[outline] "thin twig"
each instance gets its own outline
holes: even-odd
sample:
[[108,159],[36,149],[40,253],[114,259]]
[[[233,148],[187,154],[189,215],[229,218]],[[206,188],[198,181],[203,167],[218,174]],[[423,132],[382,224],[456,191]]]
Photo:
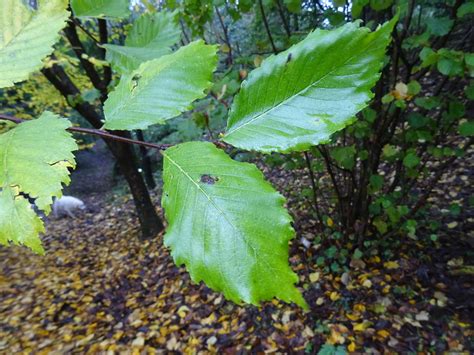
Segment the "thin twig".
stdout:
[[[104,103],[108,96],[108,91],[107,89],[112,79],[112,70],[110,66],[105,66],[103,69],[103,87],[101,90],[101,102]],[[108,43],[108,38],[107,19],[98,19],[98,25],[99,29],[100,41],[101,45]],[[101,59],[105,61],[106,55],[106,51],[102,46],[101,51]]]
[[285,16],[284,10],[283,8],[280,0],[278,0],[276,1],[277,5],[277,8],[284,28],[287,36],[289,39],[291,36],[291,32],[290,27],[287,20]]
[[95,44],[100,45],[100,42],[84,27],[82,25],[76,18],[72,18],[72,20],[78,28],[79,28],[91,39],[92,39]]
[[317,194],[317,188],[314,173],[312,169],[311,159],[310,158],[308,153],[304,151],[304,154],[311,181],[313,193],[313,198],[314,206],[316,213],[318,219],[322,227],[324,225],[320,211],[318,203]]
[[259,5],[261,14],[264,24],[266,31],[268,36],[274,53],[277,54],[278,52],[278,51],[273,40],[273,39],[265,13],[263,5],[262,0],[259,0]]
[[216,12],[218,16],[219,22],[223,31],[224,35],[224,40],[229,49],[228,56],[228,63],[231,65],[233,63],[233,59],[232,48],[230,40],[228,33],[228,28],[224,23],[222,16],[217,5],[215,7]]
[[[70,127],[66,130],[72,132],[97,136],[105,139],[117,141],[146,147],[160,150],[164,150],[172,146],[172,144],[155,144],[127,138],[116,135],[103,130],[87,128],[79,127]],[[19,124],[26,122],[29,121],[18,118],[1,114],[0,115],[0,119],[13,122]]]

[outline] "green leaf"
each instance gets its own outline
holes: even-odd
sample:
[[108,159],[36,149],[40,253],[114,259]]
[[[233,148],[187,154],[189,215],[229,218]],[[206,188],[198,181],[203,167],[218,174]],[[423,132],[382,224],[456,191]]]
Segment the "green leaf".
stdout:
[[367,122],[372,123],[376,120],[377,116],[377,112],[369,107],[366,107],[362,112],[364,118]]
[[421,67],[427,67],[432,65],[436,63],[439,59],[439,55],[429,47],[424,47],[420,52],[419,56],[422,61]]
[[24,197],[16,194],[12,188],[8,186],[0,189],[0,244],[7,245],[11,242],[17,245],[24,245],[30,248],[35,252],[39,254],[44,254],[44,250],[41,244],[41,239],[37,236],[45,231],[43,223],[40,218],[36,215],[28,200]]
[[377,191],[381,190],[383,186],[384,180],[383,176],[376,174],[370,176],[370,185],[372,189],[374,192]]
[[367,5],[369,4],[369,0],[353,0],[352,3],[352,8],[351,10],[352,16],[354,19],[359,18],[362,13],[363,8]]
[[474,81],[473,81],[466,87],[465,92],[467,98],[471,100],[474,100]]
[[370,4],[371,8],[377,11],[381,11],[386,9],[390,7],[392,5],[393,1],[394,0],[370,0]]
[[284,0],[284,3],[290,12],[295,13],[297,14],[301,12],[301,0]]
[[355,259],[361,259],[363,255],[363,254],[359,248],[356,248],[354,252],[353,257]]
[[104,111],[106,119],[105,128],[110,129],[120,129],[124,130],[143,129],[154,124],[161,124],[187,110],[193,101],[205,96],[205,90],[211,87],[212,74],[217,63],[216,46],[205,45],[203,41],[196,41],[171,54],[141,64],[137,70],[122,76],[120,82],[116,88],[110,95],[104,106]]
[[409,114],[408,115],[407,119],[411,127],[416,128],[421,128],[426,126],[429,124],[430,120],[429,118],[417,112],[413,112]]
[[107,59],[112,65],[115,70],[120,73],[125,73],[130,72],[138,68],[140,64],[146,61],[158,58],[171,52],[171,46],[177,43],[180,39],[181,31],[177,22],[175,13],[165,12],[150,14],[144,14],[134,22],[133,26],[128,36],[125,41],[125,46],[109,44],[103,46],[107,49]]
[[37,119],[20,124],[6,133],[0,135],[0,186],[1,190],[0,219],[0,243],[7,244],[9,240],[16,244],[20,243],[28,246],[37,252],[42,252],[38,233],[43,231],[42,222],[35,215],[28,202],[23,196],[24,193],[35,199],[35,206],[47,214],[51,211],[52,197],[61,197],[62,183],[68,184],[70,181],[68,168],[75,167],[74,157],[72,151],[78,149],[75,141],[66,130],[70,126],[70,122],[49,112],[45,112]]
[[354,146],[349,146],[345,147],[337,147],[333,148],[330,152],[331,157],[342,167],[346,169],[352,170],[355,164],[355,160],[356,150]]
[[346,355],[347,353],[345,346],[339,345],[337,347],[331,344],[324,344],[321,348],[317,354],[320,355]]
[[474,136],[474,121],[468,121],[461,123],[459,126],[459,133],[463,136]]
[[428,30],[432,35],[439,36],[443,36],[447,34],[449,32],[453,25],[454,21],[448,17],[430,17],[426,19],[426,23],[428,28]]
[[470,1],[468,2],[463,4],[458,8],[457,13],[457,17],[461,18],[462,17],[466,15],[474,13],[474,1]]
[[130,12],[129,5],[130,7],[130,0],[71,0],[71,7],[75,16],[78,17],[90,17],[99,18],[110,17],[123,18],[128,16]]
[[240,148],[265,152],[278,152],[304,151],[315,145],[327,142],[333,133],[342,129],[355,120],[355,114],[364,108],[373,95],[370,90],[378,79],[383,62],[385,49],[390,40],[390,34],[396,21],[396,17],[371,34],[368,28],[359,28],[358,23],[349,23],[333,31],[315,30],[305,39],[281,54],[267,58],[260,67],[251,72],[234,101],[231,109],[224,141]]
[[411,95],[417,95],[421,90],[421,86],[418,81],[414,80],[413,80],[409,82],[407,86],[408,90],[408,94]]
[[440,57],[437,63],[437,68],[442,74],[450,76],[458,75],[462,75],[464,70],[463,65],[463,60],[464,56],[463,52],[445,49],[444,47],[438,51]]
[[383,221],[383,220],[379,218],[375,218],[373,222],[374,227],[375,226],[379,233],[384,234],[387,232],[388,228],[387,223]]
[[416,167],[420,162],[420,158],[414,153],[408,153],[403,160],[403,165],[410,169]]
[[441,105],[441,101],[440,100],[438,97],[421,97],[415,99],[415,104],[420,107],[429,110],[435,108]]
[[42,67],[42,59],[52,52],[54,43],[59,39],[59,32],[64,26],[69,14],[66,0],[44,0],[39,2],[37,11],[30,10],[21,0],[2,0],[0,16],[0,88],[11,86],[15,83],[27,79],[30,73]]
[[346,0],[332,0],[331,2],[333,3],[334,7],[342,7],[346,5]]
[[223,292],[226,298],[238,303],[242,301],[254,304],[277,297],[287,302],[294,302],[303,307],[307,307],[305,301],[294,285],[299,279],[290,269],[288,263],[288,241],[294,237],[294,232],[290,224],[291,218],[283,207],[284,199],[264,178],[262,173],[252,164],[233,161],[224,152],[210,143],[200,142],[191,142],[178,145],[164,151],[164,190],[162,202],[169,225],[164,239],[165,245],[171,248],[171,253],[177,265],[185,264],[194,282],[204,281],[210,288]]

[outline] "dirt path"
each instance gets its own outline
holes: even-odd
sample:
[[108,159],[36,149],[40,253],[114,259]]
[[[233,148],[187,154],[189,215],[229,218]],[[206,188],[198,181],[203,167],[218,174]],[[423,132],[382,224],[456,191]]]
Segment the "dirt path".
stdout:
[[114,177],[114,158],[108,149],[106,145],[102,140],[98,140],[96,144],[91,149],[81,150],[76,153],[77,168],[71,173],[71,184],[64,189],[63,194],[79,198],[85,202],[89,211],[96,213],[100,211],[101,207],[115,184]]
[[77,196],[84,199],[91,195],[101,194],[109,192],[113,184],[113,178],[114,158],[101,139],[90,149],[78,151],[76,155],[77,168],[73,172],[71,176],[71,184],[64,189],[64,195],[70,195]]

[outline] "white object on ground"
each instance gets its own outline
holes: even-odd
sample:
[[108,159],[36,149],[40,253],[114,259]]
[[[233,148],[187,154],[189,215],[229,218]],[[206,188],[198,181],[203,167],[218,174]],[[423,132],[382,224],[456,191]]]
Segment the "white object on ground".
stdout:
[[74,219],[75,217],[74,212],[78,210],[85,210],[86,208],[84,202],[77,198],[70,196],[63,196],[60,198],[55,200],[53,204],[53,212],[56,219],[63,216],[68,216]]

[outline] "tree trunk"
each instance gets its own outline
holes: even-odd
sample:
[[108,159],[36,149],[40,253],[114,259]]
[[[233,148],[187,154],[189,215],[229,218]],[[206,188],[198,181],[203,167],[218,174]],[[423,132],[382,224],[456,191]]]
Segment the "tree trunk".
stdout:
[[135,155],[131,146],[127,144],[106,140],[108,146],[114,156],[117,160],[119,167],[129,186],[133,197],[142,232],[142,239],[150,239],[155,237],[165,228],[155,209],[150,197],[149,192],[146,186],[143,178],[138,169],[135,159]]
[[[141,161],[141,166],[143,170],[143,174],[147,185],[149,189],[155,189],[156,187],[156,183],[153,174],[152,164],[146,148],[143,146],[139,146],[139,149]],[[136,131],[137,139],[141,141],[145,141],[144,136],[142,130],[138,130]]]

